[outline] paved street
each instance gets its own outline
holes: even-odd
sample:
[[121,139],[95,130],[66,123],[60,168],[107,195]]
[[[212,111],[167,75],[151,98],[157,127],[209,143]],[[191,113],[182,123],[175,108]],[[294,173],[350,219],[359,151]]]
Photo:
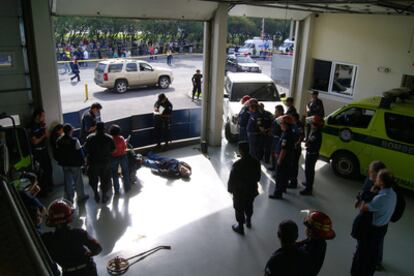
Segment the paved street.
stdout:
[[[199,108],[202,106],[200,101],[191,102],[191,93],[192,87],[191,78],[197,68],[203,70],[203,63],[201,55],[191,57],[174,57],[172,69],[173,68],[174,80],[171,86],[167,90],[159,89],[155,87],[132,89],[123,94],[112,92],[98,86],[94,82],[94,70],[95,64],[91,63],[88,68],[81,67],[81,80],[79,83],[70,81],[70,76],[64,72],[62,65],[60,65],[59,74],[61,98],[62,102],[63,113],[77,111],[88,106],[95,101],[99,101],[103,105],[102,114],[103,121],[108,121],[126,117],[136,114],[152,113],[153,109],[153,105],[159,93],[165,93],[174,106],[174,109]],[[258,60],[257,63],[262,67],[263,73],[270,76],[271,62],[269,61]],[[151,63],[157,66],[168,67],[164,58]],[[88,83],[89,96],[89,100],[85,102],[85,84]]]

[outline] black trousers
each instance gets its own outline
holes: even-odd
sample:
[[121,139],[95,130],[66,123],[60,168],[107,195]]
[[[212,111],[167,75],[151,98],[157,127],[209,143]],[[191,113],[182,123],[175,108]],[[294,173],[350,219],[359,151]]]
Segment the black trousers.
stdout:
[[301,147],[299,146],[295,151],[293,158],[291,170],[291,176],[289,177],[290,183],[291,185],[296,186],[298,181],[297,180],[299,169],[299,162],[301,154]]
[[74,72],[74,76],[71,77],[71,80],[75,79],[76,77],[78,82],[79,80],[80,82],[80,73],[78,72]]
[[111,175],[112,177],[111,170],[111,164],[108,160],[108,162],[100,162],[96,164],[89,164],[89,173],[88,171],[89,179],[89,183],[91,186],[94,192],[97,193],[98,191],[98,184],[100,180],[100,188],[103,195],[105,195],[111,186]]
[[290,161],[285,159],[282,163],[282,164],[276,166],[276,177],[275,181],[276,183],[276,187],[274,191],[274,195],[282,195],[282,193],[286,191],[291,173],[291,163]]
[[264,135],[263,138],[264,156],[264,161],[267,163],[269,163],[271,159],[272,145],[273,137],[268,135]]
[[315,172],[315,166],[319,156],[319,154],[315,153],[308,153],[307,151],[305,159],[305,171],[306,185],[306,189],[311,190],[312,190],[314,182]]
[[233,198],[233,206],[235,210],[235,214],[236,220],[239,224],[244,224],[246,220],[246,218],[250,219],[252,217],[253,213],[253,207],[254,197],[246,197],[248,198],[235,196]]
[[356,251],[354,254],[351,270],[351,276],[370,276],[374,275],[376,266],[378,261],[378,253],[380,250],[381,244],[384,239],[385,235],[387,231],[388,225],[379,227],[371,226],[368,234],[362,239],[357,241],[357,246]]
[[197,99],[199,98],[201,91],[201,83],[197,83],[193,85],[192,96],[192,98],[193,100],[196,95]]
[[33,149],[33,156],[35,161],[39,163],[39,166],[41,170],[39,177],[39,185],[41,189],[42,194],[52,189],[54,185],[53,180],[53,168],[52,170],[51,160],[47,148],[40,150]]
[[171,140],[170,135],[170,119],[166,117],[158,116],[154,116],[154,124],[155,136],[155,140],[158,145],[163,141],[167,144]]

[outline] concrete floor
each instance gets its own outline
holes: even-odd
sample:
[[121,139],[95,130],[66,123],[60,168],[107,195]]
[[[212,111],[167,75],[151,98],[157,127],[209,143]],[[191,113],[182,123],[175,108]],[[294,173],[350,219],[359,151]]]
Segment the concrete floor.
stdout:
[[[169,151],[163,154],[190,163],[194,171],[190,181],[171,180],[154,175],[146,168],[141,168],[137,174],[139,183],[133,187],[130,193],[111,200],[107,205],[97,204],[91,199],[83,206],[78,206],[77,218],[73,224],[86,229],[101,242],[104,251],[95,258],[100,275],[108,275],[105,268],[108,260],[117,255],[128,257],[160,245],[171,245],[173,250],[163,250],[130,267],[126,275],[141,275],[174,276],[195,275],[199,276],[262,275],[265,264],[272,252],[280,246],[276,236],[276,227],[281,220],[290,218],[297,222],[300,228],[300,238],[304,238],[303,215],[300,210],[309,209],[316,209],[326,212],[331,216],[337,236],[334,240],[328,242],[327,254],[320,275],[333,276],[348,275],[356,242],[349,234],[356,211],[353,207],[354,198],[362,183],[335,177],[328,164],[318,161],[314,197],[302,197],[298,195],[299,190],[290,190],[283,201],[268,200],[269,191],[273,191],[274,184],[263,166],[260,193],[255,202],[255,213],[253,217],[253,229],[247,229],[244,237],[235,234],[231,229],[231,225],[235,222],[231,196],[227,192],[227,181],[230,168],[236,157],[235,147],[224,142],[221,148],[209,148],[209,158],[201,155],[196,145]],[[385,243],[384,264],[387,270],[375,275],[414,275],[414,262],[411,254],[414,248],[414,237],[412,233],[414,212],[414,198],[407,194],[407,208],[403,218],[398,223],[390,225]],[[303,172],[301,168],[299,179],[303,179]]]

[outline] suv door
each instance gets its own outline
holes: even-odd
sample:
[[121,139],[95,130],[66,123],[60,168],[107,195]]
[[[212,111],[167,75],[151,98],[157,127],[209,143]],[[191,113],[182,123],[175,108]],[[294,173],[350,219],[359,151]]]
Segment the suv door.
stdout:
[[128,81],[128,83],[130,86],[134,86],[139,85],[140,79],[140,75],[138,70],[138,66],[136,62],[132,61],[126,63],[125,72],[125,76]]
[[157,83],[158,81],[156,77],[156,74],[154,70],[150,64],[143,62],[139,62],[140,85],[152,85]]

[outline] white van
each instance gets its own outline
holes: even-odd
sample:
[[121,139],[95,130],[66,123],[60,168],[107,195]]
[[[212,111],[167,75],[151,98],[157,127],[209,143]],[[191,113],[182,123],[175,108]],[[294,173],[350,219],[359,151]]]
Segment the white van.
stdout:
[[285,39],[282,45],[278,46],[280,47],[277,49],[283,53],[287,53],[291,50],[293,50],[294,46],[294,41],[289,39]]
[[271,40],[264,40],[259,37],[254,37],[253,39],[249,39],[245,41],[243,47],[239,48],[238,53],[241,54],[255,56],[266,56],[272,53],[273,51],[273,41]]

